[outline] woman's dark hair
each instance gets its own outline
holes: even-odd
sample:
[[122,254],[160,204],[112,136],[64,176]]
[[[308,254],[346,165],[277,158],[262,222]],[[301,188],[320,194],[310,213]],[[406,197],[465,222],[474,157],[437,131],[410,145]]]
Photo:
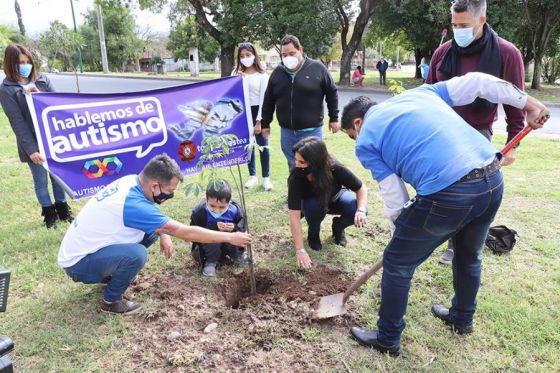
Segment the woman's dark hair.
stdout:
[[222,179],[217,179],[219,180],[214,180],[210,181],[207,187],[206,192],[206,199],[213,198],[219,201],[230,202],[232,193],[231,188],[229,184],[226,180]]
[[361,74],[362,73],[362,69],[360,65],[359,64],[356,68],[360,73]]
[[[313,178],[312,184],[315,192],[323,209],[327,209],[330,201],[333,179],[332,169],[334,165],[335,161],[329,154],[325,143],[319,137],[308,137],[299,141],[293,146],[292,151],[300,154],[307,163],[311,174]],[[297,171],[294,166],[290,174],[290,178],[294,176]]]
[[32,66],[31,75],[30,73],[29,79],[34,82],[37,78],[37,74],[35,65],[33,57],[30,51],[25,47],[19,44],[12,44],[7,46],[4,53],[3,68],[4,72],[9,79],[15,81],[19,80],[20,76],[18,68],[19,62],[19,56],[23,54],[27,56]]
[[261,65],[260,60],[255,48],[251,43],[247,42],[243,42],[238,45],[237,58],[237,64],[234,72],[236,75],[239,71],[244,72],[246,68],[241,62],[241,57],[240,55],[242,50],[246,50],[250,52],[255,56],[255,61],[254,59],[253,65],[259,73],[265,72]]

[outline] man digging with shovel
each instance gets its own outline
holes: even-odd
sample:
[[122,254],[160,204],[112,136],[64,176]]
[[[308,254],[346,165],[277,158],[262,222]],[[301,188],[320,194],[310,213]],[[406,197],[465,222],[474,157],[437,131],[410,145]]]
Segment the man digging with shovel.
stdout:
[[[365,96],[354,98],[344,109],[342,116],[342,128],[356,143],[355,153],[364,167],[371,171],[379,186],[380,193],[384,201],[384,214],[391,223],[393,235],[384,252],[378,330],[368,330],[357,327],[351,329],[352,337],[362,345],[395,356],[400,354],[400,338],[405,325],[404,319],[412,276],[416,268],[429,257],[436,248],[452,237],[456,248],[453,264],[454,296],[449,310],[440,305],[432,305],[432,313],[451,327],[458,335],[471,333],[481,272],[481,251],[491,223],[501,203],[503,188],[503,180],[500,165],[501,154],[478,132],[466,123],[451,107],[472,103],[478,96],[491,102],[510,105],[526,111],[528,125],[534,129],[541,128],[550,116],[544,105],[507,82],[483,73],[470,73],[447,81],[411,89],[378,105]],[[403,181],[409,184],[416,190],[417,196],[410,200]]]

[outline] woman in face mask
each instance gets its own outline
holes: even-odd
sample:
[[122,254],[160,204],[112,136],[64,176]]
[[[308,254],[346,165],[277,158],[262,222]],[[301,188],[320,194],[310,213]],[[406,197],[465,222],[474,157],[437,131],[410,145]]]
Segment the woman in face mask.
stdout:
[[42,208],[42,215],[47,228],[54,227],[58,219],[68,221],[73,219],[70,209],[66,202],[66,196],[62,187],[51,177],[51,181],[55,202],[53,206],[48,187],[48,174],[43,165],[44,159],[40,152],[34,127],[24,94],[30,94],[36,92],[53,92],[54,90],[48,79],[45,75],[38,73],[31,53],[23,45],[13,44],[5,48],[3,67],[6,77],[0,87],[0,103],[12,127],[16,138],[20,160],[28,164],[32,175],[36,196]]
[[346,246],[345,228],[351,225],[362,226],[367,222],[366,214],[367,202],[367,190],[359,178],[354,175],[350,170],[330,156],[324,143],[319,137],[309,137],[299,141],[294,145],[295,165],[290,174],[288,181],[288,204],[292,237],[296,252],[297,264],[305,268],[311,268],[311,261],[304,247],[301,220],[303,214],[308,224],[308,244],[312,250],[321,250],[322,246],[320,238],[320,226],[326,214],[339,215],[333,218],[332,227],[332,234],[336,245]]
[[[259,147],[268,146],[268,138],[264,138],[261,131],[261,108],[268,82],[268,75],[262,67],[257,53],[254,47],[251,43],[245,42],[238,45],[237,64],[232,75],[240,75],[248,81],[249,98],[252,114],[255,139]],[[260,159],[262,171],[262,185],[265,191],[270,191],[273,187],[270,178],[270,156],[269,149],[265,147],[260,153]],[[248,167],[249,167],[249,178],[244,187],[249,189],[258,185],[258,179],[256,175],[256,169],[255,150],[253,149]]]

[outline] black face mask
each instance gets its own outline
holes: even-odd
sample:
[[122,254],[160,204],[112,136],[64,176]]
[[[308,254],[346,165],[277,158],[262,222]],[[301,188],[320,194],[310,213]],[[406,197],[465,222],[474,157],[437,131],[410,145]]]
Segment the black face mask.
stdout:
[[300,168],[296,167],[296,172],[303,176],[306,176],[311,173],[310,167],[302,168]]
[[174,193],[173,192],[168,194],[163,192],[161,189],[161,185],[160,187],[158,183],[158,185],[160,189],[160,194],[156,196],[153,193],[153,199],[156,204],[160,204],[174,197]]

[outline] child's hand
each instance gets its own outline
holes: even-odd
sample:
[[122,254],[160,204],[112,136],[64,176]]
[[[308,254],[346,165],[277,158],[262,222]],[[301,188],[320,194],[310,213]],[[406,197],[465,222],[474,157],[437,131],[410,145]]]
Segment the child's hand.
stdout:
[[227,232],[231,232],[233,231],[235,227],[234,223],[217,222],[217,226],[220,231]]

